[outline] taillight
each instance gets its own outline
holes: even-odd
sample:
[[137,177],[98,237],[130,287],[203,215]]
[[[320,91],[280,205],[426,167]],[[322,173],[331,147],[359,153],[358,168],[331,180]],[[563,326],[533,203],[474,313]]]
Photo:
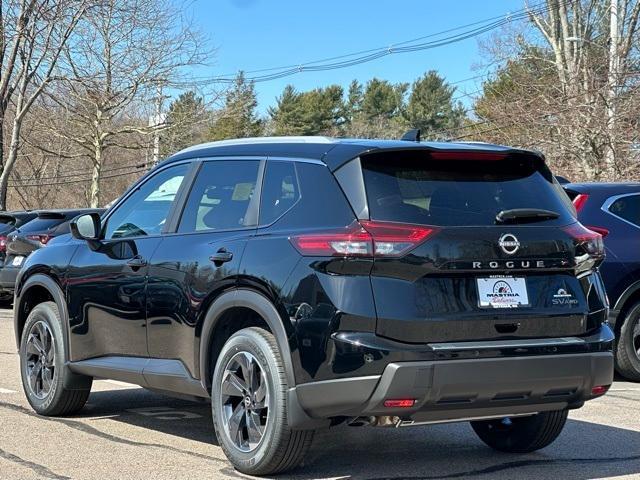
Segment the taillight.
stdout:
[[43,235],[27,235],[27,238],[31,240],[37,241],[44,245],[46,245],[53,237],[49,235],[45,234]]
[[6,248],[7,238],[5,235],[0,235],[0,252],[6,252]]
[[509,155],[501,153],[472,151],[465,152],[455,151],[436,151],[428,153],[433,160],[453,160],[462,161],[466,160],[477,161],[499,161],[504,159]]
[[585,255],[596,258],[603,258],[605,253],[602,234],[589,229],[584,226],[580,223],[575,223],[564,228],[564,231],[570,235],[575,241],[577,261],[581,260],[580,256]]
[[385,408],[408,408],[413,407],[415,403],[415,399],[388,399],[383,402]]
[[436,228],[417,225],[402,224],[391,222],[367,221],[355,222],[344,230],[325,233],[302,234],[290,237],[290,241],[301,254],[307,256],[373,257],[397,257],[403,255],[424,241],[435,232]]
[[597,233],[598,233],[604,238],[609,235],[609,230],[603,227],[600,227],[588,225],[586,228]]
[[590,195],[586,194],[578,194],[573,200],[573,204],[576,210],[576,212],[580,212],[584,207]]
[[609,389],[611,385],[600,385],[598,386],[594,386],[592,389],[592,395],[596,396],[600,396],[606,394]]

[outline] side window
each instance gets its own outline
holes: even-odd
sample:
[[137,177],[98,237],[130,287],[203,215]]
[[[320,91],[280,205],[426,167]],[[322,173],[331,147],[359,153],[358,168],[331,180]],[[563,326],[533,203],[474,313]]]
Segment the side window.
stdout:
[[293,206],[297,202],[300,197],[300,191],[295,166],[293,162],[276,161],[268,161],[265,177],[263,184],[260,212],[260,225],[267,225],[272,223]]
[[190,193],[178,228],[179,232],[193,232],[211,230],[224,230],[244,228],[251,225],[252,221],[247,215],[253,199],[258,176],[259,161],[248,160],[228,161],[206,161],[199,172]]
[[119,206],[108,219],[106,227],[105,239],[120,238],[160,234],[167,220],[171,207],[189,167],[186,163],[168,168],[150,178],[144,183]]
[[632,223],[637,226],[640,226],[640,195],[624,196],[613,202],[609,208],[610,212]]

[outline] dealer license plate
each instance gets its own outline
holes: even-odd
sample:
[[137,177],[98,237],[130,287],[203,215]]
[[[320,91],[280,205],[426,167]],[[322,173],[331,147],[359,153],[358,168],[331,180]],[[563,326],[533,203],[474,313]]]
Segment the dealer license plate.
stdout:
[[477,281],[479,300],[479,306],[485,308],[516,308],[529,306],[528,296],[525,278],[515,277],[491,277],[489,278],[478,278]]

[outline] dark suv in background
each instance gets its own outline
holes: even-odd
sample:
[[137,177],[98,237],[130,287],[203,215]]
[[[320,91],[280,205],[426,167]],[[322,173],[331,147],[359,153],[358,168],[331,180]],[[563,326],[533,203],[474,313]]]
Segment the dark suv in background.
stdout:
[[610,303],[610,320],[617,337],[615,349],[616,367],[620,374],[631,380],[640,381],[640,183],[585,183],[583,184],[568,184],[564,186],[576,208],[579,220],[589,228],[600,233],[605,237],[606,259],[600,268]]
[[[37,217],[37,212],[31,211],[10,211],[8,212],[0,212],[0,269],[4,264],[6,256],[7,236],[17,228]],[[9,292],[0,292],[0,306],[10,306],[13,301],[13,291]]]
[[480,438],[496,450],[525,453],[547,446],[562,432],[568,412],[605,393],[613,378],[612,332],[606,324],[607,303],[597,268],[604,256],[601,236],[577,223],[574,207],[537,153],[494,145],[284,137],[220,142],[189,148],[169,158],[136,183],[102,218],[96,214],[80,216],[71,225],[74,238],[61,240],[28,256],[16,285],[15,326],[25,393],[36,413],[61,416],[80,410],[88,398],[93,378],[109,378],[135,383],[154,391],[211,400],[216,439],[234,466],[247,474],[269,474],[290,469],[302,461],[317,428],[340,424],[400,427],[454,421],[469,421]]
[[20,215],[25,219],[8,233],[4,240],[6,254],[0,272],[0,295],[12,299],[17,275],[20,270],[25,259],[34,251],[45,246],[56,237],[70,233],[70,221],[78,215],[94,212],[100,214],[104,209],[66,209],[60,210],[25,212],[30,215]]

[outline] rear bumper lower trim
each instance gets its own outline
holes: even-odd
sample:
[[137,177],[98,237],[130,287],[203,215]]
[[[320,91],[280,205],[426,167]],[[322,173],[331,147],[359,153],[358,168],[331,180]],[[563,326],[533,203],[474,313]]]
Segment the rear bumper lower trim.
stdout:
[[[456,421],[465,418],[491,416],[497,417],[576,407],[593,397],[591,393],[592,386],[612,384],[613,379],[613,356],[612,352],[457,360],[390,363],[380,376],[356,377],[303,384],[296,387],[300,405],[313,418],[325,418],[339,416],[396,416],[416,422]],[[383,404],[385,399],[410,399],[416,399],[415,407],[399,409],[386,408]]]

